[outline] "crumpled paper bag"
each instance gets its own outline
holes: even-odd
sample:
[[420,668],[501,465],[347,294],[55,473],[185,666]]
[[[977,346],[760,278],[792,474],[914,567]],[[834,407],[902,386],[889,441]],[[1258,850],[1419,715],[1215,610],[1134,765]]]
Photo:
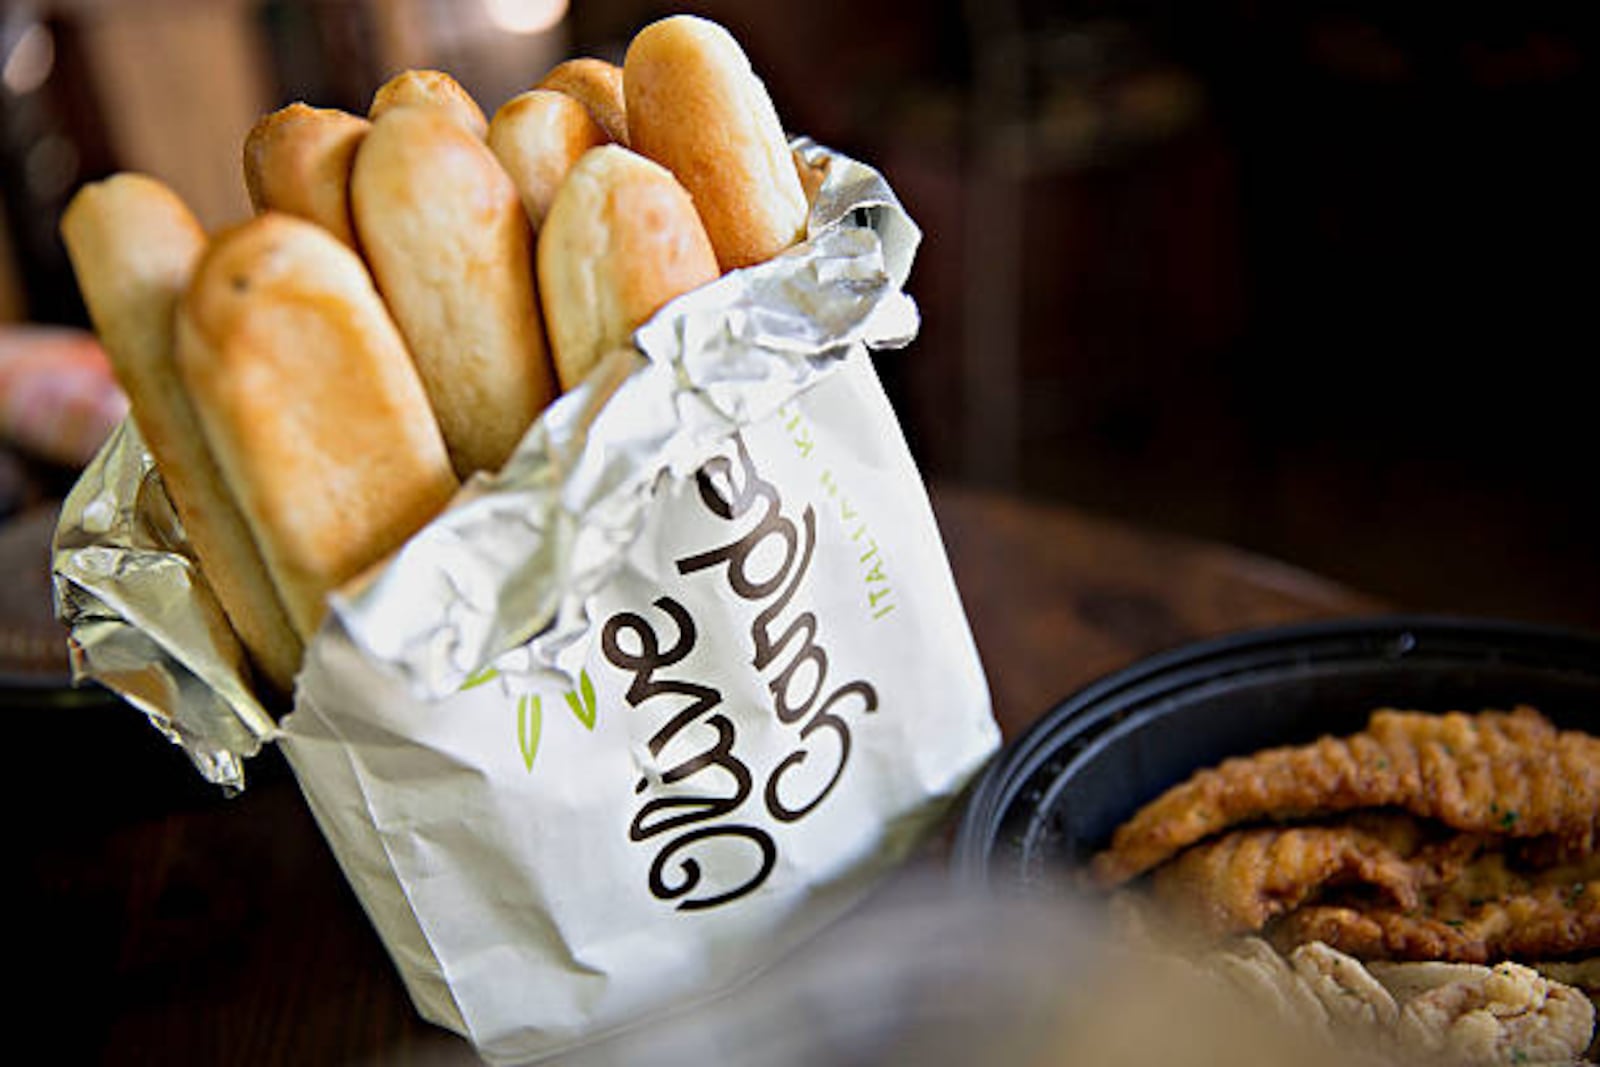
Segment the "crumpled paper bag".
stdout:
[[491,1063],[525,1062],[729,987],[829,924],[914,849],[999,743],[985,682],[920,478],[869,360],[869,348],[904,345],[916,332],[916,309],[902,290],[919,234],[877,172],[803,140],[795,150],[827,171],[802,246],[675,300],[538,421],[503,472],[470,483],[459,501],[373,574],[343,591],[307,655],[291,713],[274,723],[237,673],[237,656],[131,424],[110,441],[64,508],[55,557],[58,598],[79,669],[129,696],[217,782],[242,788],[244,759],[263,742],[280,744],[330,845],[425,1017],[467,1036]]

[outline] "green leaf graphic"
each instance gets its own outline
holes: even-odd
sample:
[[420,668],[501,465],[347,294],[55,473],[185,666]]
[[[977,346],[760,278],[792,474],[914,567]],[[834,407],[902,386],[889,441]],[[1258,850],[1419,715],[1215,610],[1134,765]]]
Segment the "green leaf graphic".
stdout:
[[581,695],[577,692],[569,691],[564,695],[569,708],[577,719],[589,730],[593,730],[596,719],[597,703],[594,688],[586,670],[580,672],[580,685]]
[[518,735],[519,747],[523,757],[526,769],[531,773],[539,744],[542,725],[542,710],[540,697],[524,695],[518,699]]
[[591,731],[596,720],[597,708],[597,700],[593,684],[585,669],[580,672],[580,688],[584,705],[587,709],[588,714],[585,723]]
[[469,677],[462,685],[460,691],[465,691],[483,685],[499,676],[498,670],[491,666]]

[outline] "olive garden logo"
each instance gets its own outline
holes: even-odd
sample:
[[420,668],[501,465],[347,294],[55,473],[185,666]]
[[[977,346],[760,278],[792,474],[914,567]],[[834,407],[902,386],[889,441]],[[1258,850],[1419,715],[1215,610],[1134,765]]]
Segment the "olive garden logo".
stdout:
[[721,679],[695,671],[693,656],[702,628],[687,605],[665,592],[640,610],[615,611],[601,627],[600,654],[628,680],[621,697],[630,718],[651,731],[645,746],[658,768],[640,778],[634,788],[637,806],[627,837],[652,852],[647,887],[654,897],[686,912],[730,904],[758,890],[778,866],[781,829],[805,819],[828,798],[847,770],[856,726],[879,711],[879,692],[865,677],[845,677],[830,655],[826,624],[802,589],[816,559],[817,517],[813,505],[786,509],[777,485],[761,476],[741,436],[733,436],[733,454],[710,458],[697,475],[698,501],[719,524],[715,542],[674,560],[677,574],[716,595],[719,625],[738,619],[749,636],[750,666],[765,685],[776,752],[752,751],[744,733],[762,721],[753,708],[730,709]]
[[[824,803],[847,774],[857,729],[880,711],[877,687],[836,662],[833,630],[805,589],[818,555],[818,513],[808,500],[787,506],[777,485],[761,475],[741,435],[732,436],[730,453],[713,456],[698,471],[693,496],[712,523],[713,538],[672,560],[678,577],[709,594],[716,623],[745,631],[750,667],[766,692],[752,708],[742,694],[725,706],[727,663],[709,676],[694,656],[702,629],[689,605],[663,590],[648,604],[613,612],[598,629],[601,666],[616,669],[624,682],[618,709],[649,753],[636,784],[627,840],[651,853],[646,887],[655,898],[685,912],[717,908],[753,894],[777,868],[783,828],[803,821]],[[543,696],[527,693],[516,698],[516,740],[524,766],[532,774],[544,729]],[[590,733],[598,720],[595,688],[586,668],[563,698],[573,717]],[[499,679],[499,670],[487,667],[464,682],[462,692]],[[869,595],[868,606],[875,620],[892,610],[893,600]],[[751,728],[764,731],[761,746],[748,743]]]

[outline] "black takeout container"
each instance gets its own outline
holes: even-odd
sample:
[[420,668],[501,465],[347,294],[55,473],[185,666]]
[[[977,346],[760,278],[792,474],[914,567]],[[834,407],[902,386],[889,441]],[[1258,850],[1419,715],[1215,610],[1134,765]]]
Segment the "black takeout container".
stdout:
[[1532,705],[1561,727],[1600,732],[1600,635],[1540,625],[1483,619],[1396,616],[1300,625],[1240,633],[1179,648],[1148,658],[1090,685],[1062,702],[999,755],[972,792],[957,831],[954,858],[957,875],[972,884],[1005,889],[1050,882],[1081,864],[1106,845],[1115,828],[1167,788],[1226,757],[1358,731],[1374,709],[1385,706],[1438,712]]

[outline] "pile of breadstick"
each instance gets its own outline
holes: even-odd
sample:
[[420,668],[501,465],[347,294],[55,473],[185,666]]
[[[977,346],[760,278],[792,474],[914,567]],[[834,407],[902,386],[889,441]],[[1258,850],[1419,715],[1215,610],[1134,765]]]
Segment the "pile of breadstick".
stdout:
[[545,406],[671,299],[730,270],[763,261],[803,237],[807,195],[769,96],[734,38],[714,23],[680,15],[654,23],[634,37],[621,67],[594,59],[571,59],[487,117],[450,76],[426,70],[401,73],[377,90],[367,117],[297,103],[262,118],[243,145],[244,177],[257,214],[250,220],[208,236],[176,195],[151,177],[123,173],[80,190],[60,224],[88,309],[203,573],[265,687],[289,693],[305,647],[324,619],[328,594],[391,553],[446,506],[473,471],[498,469]]

